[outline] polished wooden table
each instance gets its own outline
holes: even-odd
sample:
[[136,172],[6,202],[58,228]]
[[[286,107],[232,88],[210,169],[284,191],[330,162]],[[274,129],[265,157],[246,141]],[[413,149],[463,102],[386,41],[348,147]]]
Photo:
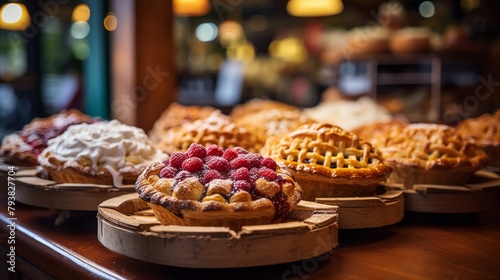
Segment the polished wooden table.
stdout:
[[269,266],[232,269],[193,269],[163,266],[132,259],[113,252],[101,245],[97,238],[97,223],[96,212],[71,212],[69,217],[60,224],[55,226],[56,217],[62,213],[42,208],[28,206],[17,203],[15,209],[15,273],[8,271],[10,248],[8,237],[13,233],[8,226],[12,221],[7,212],[7,200],[3,197],[0,201],[0,217],[1,279],[18,279],[21,273],[29,279],[217,279],[366,279],[497,279],[500,275],[500,208],[477,214],[436,214],[406,213],[404,220],[397,224],[381,228],[357,230],[339,230],[339,246],[328,254],[302,261]]

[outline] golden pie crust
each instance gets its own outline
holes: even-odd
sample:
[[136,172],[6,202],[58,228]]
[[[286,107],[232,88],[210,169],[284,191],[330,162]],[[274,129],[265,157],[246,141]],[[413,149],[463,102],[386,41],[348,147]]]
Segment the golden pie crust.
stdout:
[[207,117],[217,109],[210,106],[188,106],[173,102],[164,110],[160,116],[155,122],[152,129],[150,130],[148,134],[152,142],[155,143],[160,142],[162,138],[164,133],[170,129],[181,125],[187,122],[191,122],[196,120],[203,119]]
[[266,99],[254,98],[242,104],[236,106],[231,110],[230,116],[235,120],[239,119],[240,117],[249,116],[262,111],[266,111],[276,109],[283,111],[300,111],[300,109],[294,106],[278,101]]
[[445,125],[425,123],[413,124],[402,127],[394,127],[389,131],[384,143],[380,143],[380,148],[387,162],[394,170],[386,182],[403,184],[406,188],[410,188],[415,184],[442,184],[446,185],[463,184],[479,169],[483,168],[489,161],[488,157],[483,150],[473,143],[465,139],[452,127]]
[[84,123],[92,123],[100,120],[86,115],[75,109],[70,109],[51,116],[46,118],[35,118],[29,123],[24,126],[22,130],[4,137],[0,151],[0,155],[5,157],[5,162],[19,166],[36,166],[38,156],[47,145],[47,141],[63,133],[70,125]]
[[391,172],[391,168],[385,164],[381,154],[369,143],[335,125],[323,123],[304,124],[290,132],[278,141],[268,144],[263,150],[263,154],[288,167],[304,191],[304,200],[312,200],[319,197],[339,197],[370,196],[376,193],[379,183],[385,180]]
[[163,134],[162,139],[155,145],[167,153],[171,153],[175,151],[184,151],[193,143],[197,143],[206,146],[213,144],[217,145],[222,148],[241,147],[251,152],[257,152],[263,145],[257,140],[256,136],[243,127],[236,125],[230,117],[218,110],[215,111],[207,118],[185,123],[180,126],[172,128]]
[[399,128],[401,129],[410,123],[394,119],[389,121],[381,121],[373,123],[362,125],[357,127],[350,132],[369,142],[376,148],[384,143],[388,137],[391,137],[391,131],[398,131],[394,128]]
[[255,135],[260,143],[265,144],[268,139],[280,137],[301,125],[314,122],[313,120],[306,117],[299,110],[291,110],[269,109],[271,110],[259,111],[254,114],[244,115],[234,121],[237,125],[245,128],[250,132]]
[[[220,226],[227,227],[238,232],[244,225],[252,225],[267,224],[284,221],[275,219],[275,207],[268,197],[252,199],[250,194],[244,191],[234,194],[235,199],[226,200],[223,196],[231,191],[222,187],[207,195],[210,190],[203,191],[203,187],[196,177],[189,177],[180,182],[176,188],[180,189],[182,184],[183,191],[172,191],[173,179],[160,178],[160,172],[166,166],[164,162],[154,162],[145,169],[136,181],[136,189],[140,198],[148,202],[158,220],[165,225],[200,226]],[[286,171],[279,168],[275,171],[286,179],[281,191],[286,195],[291,210],[302,198],[302,189]]]
[[500,167],[500,109],[498,109],[492,114],[484,114],[478,117],[465,119],[458,124],[457,128],[457,132],[475,143],[484,150],[489,155],[490,159],[489,165],[495,167]]

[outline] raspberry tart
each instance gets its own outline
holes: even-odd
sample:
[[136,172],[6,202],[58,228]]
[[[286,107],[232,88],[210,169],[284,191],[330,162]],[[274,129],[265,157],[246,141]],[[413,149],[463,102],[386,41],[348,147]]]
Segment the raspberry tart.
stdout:
[[391,137],[386,137],[384,142],[380,142],[379,147],[387,162],[394,170],[386,182],[402,184],[406,188],[410,188],[415,184],[427,184],[458,185],[466,183],[476,171],[486,166],[489,160],[485,152],[472,142],[464,138],[452,127],[446,125],[426,123],[417,123],[404,126],[395,126],[386,133]]
[[19,166],[37,166],[37,156],[47,147],[47,141],[63,133],[71,125],[83,123],[93,123],[101,120],[86,115],[75,109],[71,109],[51,116],[46,118],[35,118],[28,124],[24,126],[22,130],[4,137],[2,143],[0,150],[0,155],[4,157],[7,163],[13,164]]
[[120,186],[124,184],[134,184],[137,178],[147,165],[155,161],[167,159],[169,157],[153,145],[143,130],[136,127],[125,125],[116,120],[88,124],[80,124],[71,126],[62,134],[48,141],[48,145],[38,158],[38,163],[51,179],[59,183],[83,183]]
[[321,197],[345,197],[370,196],[376,193],[379,183],[385,180],[391,172],[391,168],[385,164],[380,152],[373,148],[371,144],[346,131],[335,125],[323,123],[312,123],[303,125],[290,132],[278,141],[267,144],[263,150],[263,154],[269,156],[277,162],[286,165],[303,189],[305,200],[314,200]]
[[275,223],[286,221],[288,214],[300,200],[302,196],[302,189],[294,180],[291,175],[277,165],[275,161],[255,153],[251,153],[240,147],[224,149],[216,145],[210,145],[206,148],[202,145],[194,143],[184,152],[173,152],[167,161],[153,163],[147,167],[137,180],[136,187],[139,197],[149,203],[157,218],[162,224],[169,225],[198,226],[221,226],[228,227],[234,230],[240,230],[242,226]]

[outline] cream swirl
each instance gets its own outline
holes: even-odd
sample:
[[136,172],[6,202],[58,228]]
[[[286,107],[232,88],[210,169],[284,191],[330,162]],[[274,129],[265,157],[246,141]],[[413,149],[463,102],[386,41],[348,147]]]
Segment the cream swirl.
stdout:
[[43,154],[49,154],[58,160],[67,164],[71,164],[71,162],[90,162],[92,169],[98,169],[104,167],[113,175],[114,179],[115,185],[121,185],[121,179],[119,175],[119,171],[131,167],[140,173],[150,162],[166,159],[168,156],[155,147],[142,129],[135,127],[123,124],[116,120],[112,120],[107,122],[101,122],[90,124],[80,124],[70,126],[63,134],[48,141],[48,146],[43,152]]

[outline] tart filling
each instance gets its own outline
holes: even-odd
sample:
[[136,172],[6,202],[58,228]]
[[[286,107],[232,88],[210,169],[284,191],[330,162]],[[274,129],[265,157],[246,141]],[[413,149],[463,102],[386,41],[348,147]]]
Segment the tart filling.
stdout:
[[150,203],[158,219],[165,224],[227,226],[237,231],[242,225],[276,223],[285,221],[292,208],[300,201],[303,191],[290,175],[277,165],[275,161],[255,153],[251,153],[240,147],[224,149],[216,145],[205,146],[194,143],[185,152],[173,152],[168,160],[151,164],[139,177],[136,184],[136,190],[141,198]]

